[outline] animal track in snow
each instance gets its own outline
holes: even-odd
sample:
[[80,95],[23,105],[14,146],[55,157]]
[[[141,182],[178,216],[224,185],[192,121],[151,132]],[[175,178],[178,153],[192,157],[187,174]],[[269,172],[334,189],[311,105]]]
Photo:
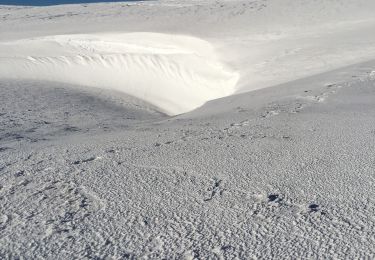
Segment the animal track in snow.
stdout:
[[261,116],[261,117],[266,118],[267,118],[277,115],[281,113],[281,110],[275,109],[277,110],[269,110],[264,112]]
[[334,84],[327,84],[326,87],[329,90],[321,93],[321,94],[313,96],[306,96],[306,98],[317,102],[323,102],[332,94],[336,93],[338,89],[342,87],[342,86]]
[[289,102],[291,103],[285,103],[281,104],[277,103],[272,103],[266,107],[264,112],[262,113],[260,117],[262,118],[266,118],[266,119],[271,117],[276,116],[282,113],[294,113],[292,114],[299,113],[304,107],[304,105],[302,103],[294,101]]
[[255,196],[256,202],[252,208],[252,216],[256,217],[260,217],[261,219],[268,218],[272,218],[275,216],[286,216],[293,215],[297,217],[302,216],[307,220],[311,216],[324,216],[328,213],[323,210],[320,205],[314,203],[306,204],[300,204],[295,202],[294,200],[277,193],[272,193],[266,196],[262,195]]
[[81,160],[74,161],[73,164],[77,165],[80,164],[90,162],[97,160],[99,160],[103,158],[101,157],[89,157],[89,158]]
[[22,170],[23,171],[19,171],[15,173],[15,177],[19,177],[24,176],[25,172]]
[[268,195],[268,202],[273,203],[279,203],[283,200],[280,196],[279,194],[272,194]]
[[22,175],[18,177],[13,175],[14,183],[10,186],[0,189],[2,197],[3,204],[0,210],[0,231],[3,237],[10,236],[14,225],[16,225],[26,232],[31,232],[29,229],[45,234],[45,237],[54,235],[69,234],[73,236],[84,230],[84,220],[102,208],[102,202],[91,192],[71,181],[57,180],[49,180],[45,181],[41,180],[34,181],[34,180],[25,179],[20,182],[16,180],[25,177]]
[[[291,101],[287,103],[272,103],[266,107],[264,112],[262,113],[260,117],[263,118],[269,118],[275,116],[276,116],[282,113],[291,113],[293,114],[301,112],[308,105],[303,102],[297,100],[295,101]],[[342,86],[334,84],[328,84],[327,86],[326,84],[327,91],[323,91],[321,94],[317,95],[306,96],[298,97],[303,100],[307,100],[320,103],[325,101],[329,96],[337,92],[338,89],[342,87]],[[304,93],[310,93],[310,91],[305,89]]]
[[238,123],[231,123],[229,127],[225,128],[224,130],[228,131],[241,128],[242,127],[248,126],[250,125],[250,121],[248,120],[244,120]]
[[215,179],[212,187],[208,188],[207,191],[209,192],[208,197],[203,200],[206,202],[210,201],[217,195],[223,195],[224,189],[220,186],[222,182],[222,180],[219,180]]
[[320,208],[319,205],[315,204],[310,204],[308,207],[310,211],[311,212],[315,212],[319,211]]

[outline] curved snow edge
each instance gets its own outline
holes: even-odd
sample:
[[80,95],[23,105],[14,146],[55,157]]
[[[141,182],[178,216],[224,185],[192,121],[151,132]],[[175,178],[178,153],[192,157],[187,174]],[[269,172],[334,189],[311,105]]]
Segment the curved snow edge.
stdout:
[[212,46],[207,42],[198,38],[188,36],[153,33],[120,33],[118,34],[62,35],[13,41],[0,43],[0,77],[9,78],[47,80],[117,90],[141,99],[154,105],[164,112],[171,115],[180,114],[194,109],[202,105],[207,101],[230,95],[234,92],[239,77],[238,73],[232,71],[220,62]]

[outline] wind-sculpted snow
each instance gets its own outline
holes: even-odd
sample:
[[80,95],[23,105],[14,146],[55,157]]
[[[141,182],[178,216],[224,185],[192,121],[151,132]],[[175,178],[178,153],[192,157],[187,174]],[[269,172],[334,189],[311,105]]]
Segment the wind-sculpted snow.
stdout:
[[111,89],[119,90],[153,104],[169,114],[177,114],[189,111],[203,104],[207,101],[232,94],[238,79],[238,74],[230,70],[221,64],[209,43],[194,37],[149,33],[132,33],[128,34],[72,35],[67,35],[21,40],[0,44],[0,77],[6,78],[48,80]]
[[95,96],[90,88],[75,93],[76,87],[63,84],[19,81],[1,82],[2,96],[0,140],[0,257],[4,259],[25,258],[86,259],[291,259],[331,258],[374,259],[375,221],[374,179],[375,103],[375,82],[373,78],[375,62],[349,67],[275,87],[215,100],[192,112],[172,118],[133,107],[110,106],[114,99],[98,90]]
[[375,59],[375,34],[371,33],[375,27],[375,19],[373,13],[375,2],[371,0],[297,1],[291,0],[282,1],[274,0],[189,1],[163,0],[121,3],[107,3],[72,5],[39,8],[29,7],[0,6],[0,58],[0,77],[5,75],[64,81],[70,83],[107,88],[118,89],[158,106],[160,110],[172,114],[187,112],[210,100],[228,95],[272,86],[340,68],[349,65]]
[[[0,6],[0,259],[332,259],[375,259],[375,160],[375,21],[374,0],[161,0],[136,2],[69,5],[45,8]],[[194,109],[181,115],[169,116],[159,111],[175,114]]]

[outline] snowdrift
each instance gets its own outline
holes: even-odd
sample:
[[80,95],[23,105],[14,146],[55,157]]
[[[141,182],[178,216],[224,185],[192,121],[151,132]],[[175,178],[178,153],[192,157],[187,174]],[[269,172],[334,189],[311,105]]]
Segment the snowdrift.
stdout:
[[0,6],[0,78],[15,78],[49,80],[119,90],[155,105],[162,111],[172,115],[190,111],[208,101],[236,93],[241,93],[274,86],[351,65],[375,59],[375,18],[373,14],[375,1],[369,0],[298,0],[253,0],[218,0],[161,0],[120,3],[107,3],[37,7]]
[[1,43],[0,48],[1,61],[0,66],[0,77],[46,80],[119,90],[153,104],[168,114],[178,114],[194,109],[209,100],[229,95],[233,92],[239,77],[237,73],[231,71],[220,63],[213,49],[209,43],[194,37],[153,33],[124,33],[120,34],[65,35],[37,38]]

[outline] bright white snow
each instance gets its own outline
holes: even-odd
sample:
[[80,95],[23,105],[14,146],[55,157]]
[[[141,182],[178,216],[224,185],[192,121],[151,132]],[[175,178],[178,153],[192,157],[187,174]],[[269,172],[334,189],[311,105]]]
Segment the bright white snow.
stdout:
[[369,0],[311,1],[269,1],[265,0],[251,1],[234,0],[230,1],[165,1],[101,4],[90,4],[90,12],[85,5],[71,5],[39,8],[25,7],[4,7],[0,9],[4,17],[0,27],[0,77],[42,79],[119,90],[156,105],[162,111],[174,115],[192,110],[212,99],[271,86],[375,58],[375,34],[371,33],[375,27],[374,2]]
[[375,153],[375,0],[162,0],[139,2],[86,4],[43,7],[0,6],[0,258],[9,259],[77,259],[375,259],[375,162],[373,158]]
[[7,78],[35,79],[55,81],[118,90],[153,104],[169,114],[177,114],[189,111],[203,104],[207,101],[232,94],[238,79],[237,73],[231,71],[222,64],[209,43],[194,37],[153,33],[131,33],[123,34],[66,35],[38,38],[0,43],[0,77]]

